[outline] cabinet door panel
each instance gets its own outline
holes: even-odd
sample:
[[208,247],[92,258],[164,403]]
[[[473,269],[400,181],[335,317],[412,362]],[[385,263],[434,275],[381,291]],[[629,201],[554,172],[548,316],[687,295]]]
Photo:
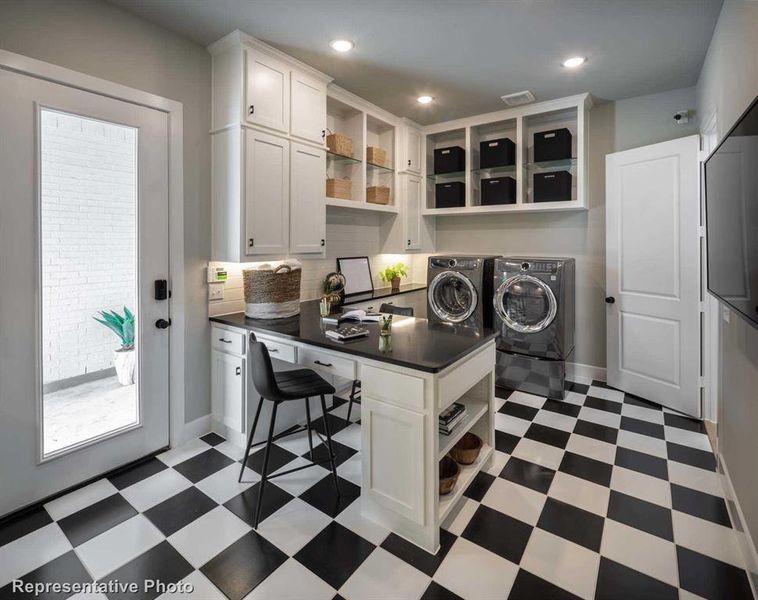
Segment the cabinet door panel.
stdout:
[[325,139],[326,117],[326,87],[322,82],[303,75],[293,70],[291,77],[290,133],[293,136],[317,143],[324,143]]
[[212,350],[212,408],[214,419],[222,423],[234,431],[245,434],[245,420],[244,369],[244,358],[235,356]]
[[404,218],[405,250],[417,250],[421,248],[421,218],[422,183],[420,178],[412,175],[404,175]]
[[293,253],[323,253],[325,241],[325,193],[324,184],[326,168],[325,151],[302,144],[291,143],[290,225],[290,248]]
[[266,127],[283,132],[287,132],[289,121],[289,69],[282,63],[261,53],[251,50],[245,50],[246,66],[245,70],[246,82],[246,95],[245,118],[249,123]]
[[408,171],[421,174],[421,132],[414,128],[408,127],[406,129],[406,158],[407,160],[406,167]]
[[246,255],[271,254],[286,254],[288,246],[289,202],[289,141],[279,137],[248,129],[246,133],[245,161]]

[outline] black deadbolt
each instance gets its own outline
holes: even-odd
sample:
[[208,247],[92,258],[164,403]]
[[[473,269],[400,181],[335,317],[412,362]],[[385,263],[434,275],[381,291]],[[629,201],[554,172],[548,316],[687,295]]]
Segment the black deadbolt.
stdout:
[[162,319],[158,319],[155,323],[155,326],[160,329],[167,329],[171,324],[170,320],[171,319],[167,320],[160,318]]
[[168,299],[168,291],[167,280],[163,279],[159,279],[154,281],[154,299],[160,301]]
[[609,304],[611,304],[615,303],[615,298],[611,296],[605,298],[605,302]]

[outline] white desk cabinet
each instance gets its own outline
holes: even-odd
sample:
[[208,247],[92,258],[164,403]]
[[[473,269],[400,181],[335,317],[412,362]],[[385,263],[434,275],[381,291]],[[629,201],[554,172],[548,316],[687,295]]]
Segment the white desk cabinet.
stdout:
[[244,387],[245,359],[241,357],[229,354],[216,350],[212,350],[212,409],[213,417],[230,429],[243,435],[245,434],[245,391]]

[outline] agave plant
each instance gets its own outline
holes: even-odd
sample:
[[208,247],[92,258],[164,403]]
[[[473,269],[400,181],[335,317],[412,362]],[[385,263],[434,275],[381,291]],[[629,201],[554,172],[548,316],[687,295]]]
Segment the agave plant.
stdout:
[[123,316],[115,311],[98,311],[102,318],[92,317],[97,321],[107,327],[117,335],[121,341],[121,351],[132,350],[134,347],[134,314],[125,306]]

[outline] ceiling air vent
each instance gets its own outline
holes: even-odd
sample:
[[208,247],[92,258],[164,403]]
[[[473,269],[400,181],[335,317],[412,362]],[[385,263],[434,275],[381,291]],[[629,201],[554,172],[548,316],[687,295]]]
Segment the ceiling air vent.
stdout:
[[508,106],[517,106],[527,104],[535,101],[535,97],[533,93],[528,90],[523,91],[510,94],[501,96],[502,101]]

